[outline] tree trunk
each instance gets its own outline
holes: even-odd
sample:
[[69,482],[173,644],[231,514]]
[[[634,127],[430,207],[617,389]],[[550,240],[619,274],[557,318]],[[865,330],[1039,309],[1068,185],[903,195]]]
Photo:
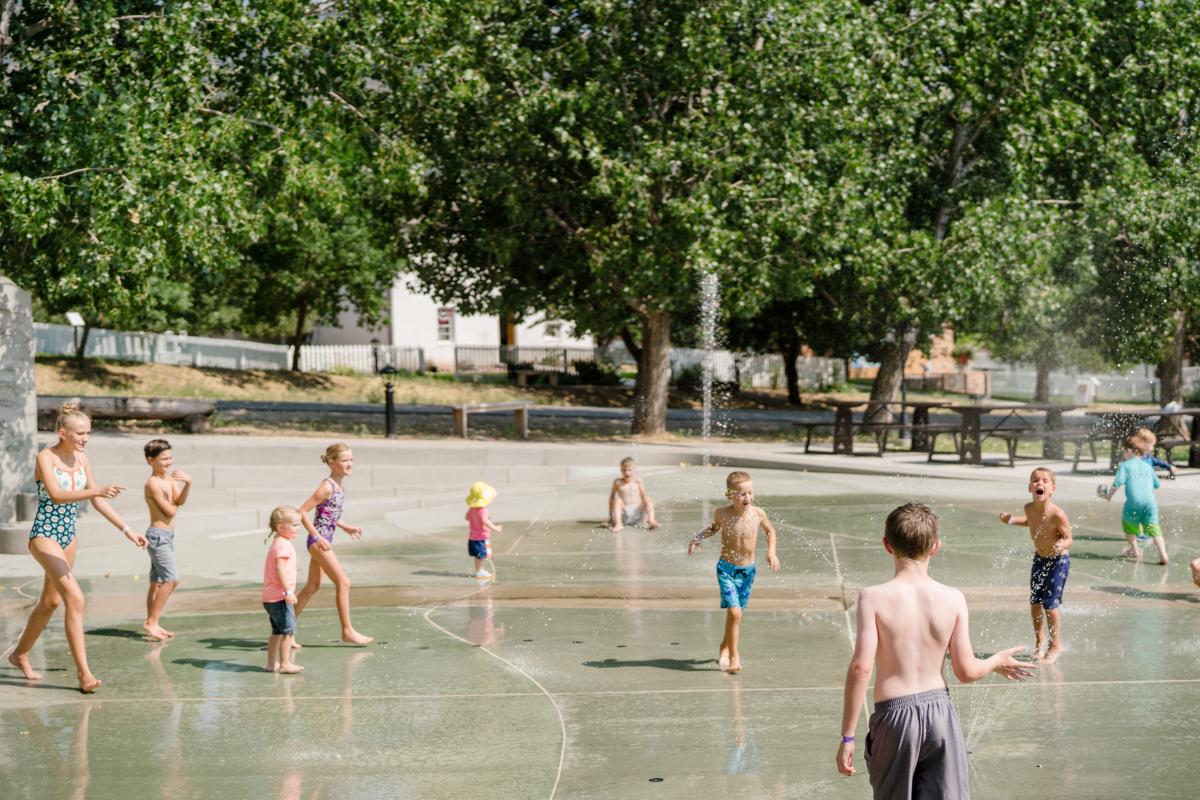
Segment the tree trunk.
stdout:
[[1050,374],[1053,362],[1049,359],[1036,359],[1035,363],[1036,369],[1036,385],[1034,399],[1034,403],[1046,403],[1050,402]]
[[627,349],[637,364],[637,371],[635,376],[634,397],[636,398],[642,395],[642,386],[645,373],[645,367],[643,363],[643,348],[638,345],[634,338],[632,333],[627,326],[623,326],[621,330],[621,338]]
[[[877,375],[872,385],[871,402],[886,403],[894,402],[900,389],[903,378],[903,357],[905,356],[903,344],[899,341],[885,343],[880,356],[880,364]],[[892,421],[892,411],[885,407],[881,407],[871,415],[870,421],[884,423]]]
[[76,362],[79,367],[83,366],[85,362],[85,356],[87,344],[91,328],[91,323],[85,323],[76,348],[75,357]]
[[1186,326],[1186,314],[1181,310],[1176,310],[1173,315],[1175,322],[1175,328],[1169,351],[1157,368],[1161,388],[1160,401],[1162,405],[1175,401],[1182,403],[1182,372]]
[[666,415],[670,375],[670,336],[671,320],[669,314],[663,311],[651,311],[639,315],[642,329],[641,351],[637,385],[635,393],[631,434],[659,435],[666,432]]
[[800,342],[793,337],[789,337],[785,343],[782,354],[786,378],[788,403],[792,405],[801,405],[797,364],[800,352]]
[[304,332],[304,328],[306,321],[308,300],[306,296],[302,295],[299,299],[297,310],[297,314],[296,325],[292,339],[293,355],[291,371],[296,372],[300,372],[300,365],[301,349]]

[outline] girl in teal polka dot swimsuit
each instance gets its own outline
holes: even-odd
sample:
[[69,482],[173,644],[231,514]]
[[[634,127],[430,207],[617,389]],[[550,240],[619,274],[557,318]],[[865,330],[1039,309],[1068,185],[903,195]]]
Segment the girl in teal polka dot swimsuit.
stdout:
[[8,657],[10,663],[21,670],[27,680],[40,680],[42,676],[32,669],[28,656],[59,604],[65,605],[65,623],[67,642],[76,665],[80,691],[92,693],[102,682],[90,672],[87,662],[83,631],[84,596],[72,572],[77,546],[75,541],[78,504],[88,499],[95,509],[140,548],[146,545],[144,537],[134,534],[107,501],[118,496],[125,486],[113,485],[96,486],[84,451],[91,431],[91,419],[74,404],[63,404],[57,422],[59,441],[38,453],[35,471],[39,502],[27,548],[45,572],[42,593],[32,611],[19,641]]

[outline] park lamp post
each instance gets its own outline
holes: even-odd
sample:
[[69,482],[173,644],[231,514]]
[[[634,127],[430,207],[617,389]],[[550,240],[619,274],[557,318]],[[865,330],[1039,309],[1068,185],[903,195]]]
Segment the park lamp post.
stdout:
[[385,396],[385,434],[388,439],[396,439],[395,418],[394,387],[393,377],[397,370],[389,364],[378,371],[383,376]]
[[370,342],[372,350],[373,364],[373,370],[375,374],[380,374],[380,349],[381,341],[378,337],[370,339]]

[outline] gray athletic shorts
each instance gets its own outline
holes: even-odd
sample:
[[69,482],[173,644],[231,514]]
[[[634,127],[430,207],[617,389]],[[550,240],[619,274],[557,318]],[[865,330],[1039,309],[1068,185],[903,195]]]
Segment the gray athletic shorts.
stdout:
[[875,799],[952,800],[968,800],[970,793],[966,747],[959,719],[946,688],[893,698],[877,703],[870,718],[865,750],[865,758]]
[[640,504],[636,506],[622,506],[622,525],[632,527],[640,526],[645,522],[644,509]]
[[177,567],[173,540],[175,535],[173,531],[151,527],[146,530],[147,548],[150,558],[151,566],[148,580],[153,583],[162,583],[178,581],[180,577]]

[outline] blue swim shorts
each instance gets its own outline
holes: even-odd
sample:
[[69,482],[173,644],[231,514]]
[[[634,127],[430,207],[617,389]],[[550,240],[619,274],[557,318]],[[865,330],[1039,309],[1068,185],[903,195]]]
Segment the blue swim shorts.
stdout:
[[295,635],[297,626],[296,618],[293,604],[289,604],[284,600],[273,602],[264,602],[263,605],[269,616],[273,635]]
[[1040,605],[1046,610],[1053,610],[1061,605],[1062,595],[1068,576],[1070,565],[1070,555],[1066,554],[1048,558],[1035,554],[1031,571],[1030,605]]
[[716,575],[721,597],[721,608],[737,607],[742,608],[747,607],[756,573],[756,566],[752,564],[738,566],[720,558],[716,563]]
[[471,557],[479,559],[485,559],[489,557],[489,548],[490,540],[474,540],[472,539],[468,541],[468,552]]

